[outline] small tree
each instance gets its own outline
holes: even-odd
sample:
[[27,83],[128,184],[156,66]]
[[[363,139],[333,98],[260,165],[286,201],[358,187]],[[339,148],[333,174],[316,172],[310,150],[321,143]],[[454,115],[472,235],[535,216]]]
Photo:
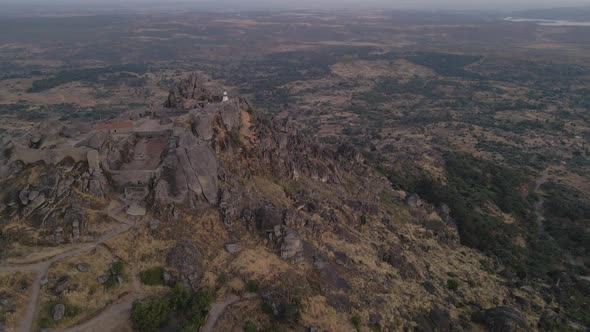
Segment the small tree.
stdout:
[[150,332],[155,331],[159,328],[165,326],[169,320],[171,312],[170,307],[170,301],[166,298],[153,298],[142,301],[134,301],[131,312],[131,317],[134,328],[142,332]]

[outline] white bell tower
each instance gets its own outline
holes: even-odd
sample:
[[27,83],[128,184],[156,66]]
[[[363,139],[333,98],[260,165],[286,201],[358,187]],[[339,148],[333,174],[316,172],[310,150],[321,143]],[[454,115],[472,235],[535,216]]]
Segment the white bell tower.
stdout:
[[223,96],[222,102],[225,102],[229,100],[228,96],[227,91],[224,91]]

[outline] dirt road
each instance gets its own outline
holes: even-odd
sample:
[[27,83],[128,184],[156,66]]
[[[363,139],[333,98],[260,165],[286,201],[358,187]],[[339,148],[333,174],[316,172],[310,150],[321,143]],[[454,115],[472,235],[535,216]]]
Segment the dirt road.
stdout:
[[109,217],[123,224],[122,225],[104,234],[93,242],[81,246],[74,249],[40,261],[22,265],[14,264],[0,266],[0,273],[12,273],[20,271],[31,272],[35,274],[31,287],[31,292],[23,316],[18,322],[16,328],[16,332],[27,332],[32,331],[35,316],[37,309],[42,279],[47,275],[49,267],[54,263],[70,257],[75,256],[93,249],[110,239],[127,231],[134,225],[133,221],[129,220],[120,214],[119,205],[111,203],[104,211]]
[[214,303],[211,307],[207,317],[206,323],[200,330],[200,332],[212,332],[218,320],[228,307],[238,302],[250,300],[256,298],[258,294],[247,294],[242,297],[232,294],[230,296],[226,297],[223,301]]

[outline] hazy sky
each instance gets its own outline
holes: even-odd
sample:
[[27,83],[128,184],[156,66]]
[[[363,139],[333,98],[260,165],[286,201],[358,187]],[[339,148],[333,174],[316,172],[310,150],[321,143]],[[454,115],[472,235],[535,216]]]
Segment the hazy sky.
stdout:
[[110,6],[147,5],[160,7],[175,6],[189,7],[201,5],[220,7],[218,6],[226,6],[230,9],[236,9],[251,8],[255,9],[264,8],[341,8],[345,7],[349,8],[368,7],[391,8],[434,9],[472,10],[476,9],[495,10],[505,10],[561,7],[568,6],[590,6],[590,0],[0,0],[0,3],[12,3],[27,4],[36,3],[46,5],[55,5],[72,4],[102,6],[106,7]]

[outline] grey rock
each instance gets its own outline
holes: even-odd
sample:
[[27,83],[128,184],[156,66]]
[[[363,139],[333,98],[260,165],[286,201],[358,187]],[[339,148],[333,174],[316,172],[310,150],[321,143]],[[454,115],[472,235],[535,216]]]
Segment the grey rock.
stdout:
[[531,331],[526,321],[523,317],[520,312],[513,308],[508,306],[500,306],[486,310],[484,314],[484,319],[487,326],[491,332],[506,332]]
[[74,138],[81,134],[80,129],[73,126],[64,126],[64,127],[62,130],[61,135],[67,138]]
[[191,287],[198,287],[200,279],[204,271],[204,256],[203,252],[194,242],[187,240],[179,240],[167,255],[166,262],[169,268],[168,270],[174,278]]
[[83,272],[88,272],[90,268],[90,265],[86,263],[78,263],[76,267],[78,271]]
[[155,219],[151,219],[149,223],[149,227],[151,231],[156,231],[158,228],[161,222],[159,220]]
[[164,270],[163,277],[164,283],[165,285],[169,285],[171,283],[172,277],[169,272],[165,271]]
[[241,119],[240,111],[241,113],[239,102],[238,100],[232,100],[223,104],[222,104],[220,113],[221,115],[222,121],[228,131],[236,128],[239,128]]
[[303,251],[303,244],[300,238],[298,233],[294,230],[290,229],[287,229],[280,248],[281,254],[281,258],[286,259],[291,259],[296,258],[294,259],[298,260],[302,259]]
[[78,241],[80,237],[81,233],[81,226],[86,217],[84,210],[80,208],[79,204],[74,203],[69,207],[64,215],[64,223],[72,225],[72,237],[73,241]]
[[97,277],[97,282],[100,284],[105,284],[108,279],[109,279],[109,275],[101,275]]
[[67,288],[70,280],[70,277],[67,275],[63,275],[56,281],[55,285],[52,289],[53,294],[58,295],[62,294]]
[[128,215],[133,216],[145,216],[146,214],[146,208],[137,203],[133,203],[126,209],[125,213]]
[[236,253],[240,251],[241,249],[241,247],[239,243],[228,243],[230,244],[225,244],[225,248],[227,252],[232,253]]
[[424,203],[417,194],[410,194],[406,199],[406,204],[410,206],[411,207],[420,207],[424,205]]
[[30,137],[29,139],[30,143],[35,144],[36,144],[40,143],[43,137],[41,133],[41,132],[36,131],[38,132],[34,132],[30,133]]
[[23,211],[23,214],[26,216],[30,215],[32,212],[46,202],[46,198],[44,194],[41,193],[40,195],[36,197],[34,201],[29,202],[28,204]]
[[321,257],[314,257],[314,259],[313,264],[315,268],[319,269],[323,269],[327,267],[328,266],[328,262],[324,259]]
[[385,262],[389,264],[398,270],[399,275],[405,280],[417,280],[422,279],[422,274],[418,269],[406,256],[403,252],[403,248],[399,245],[395,245],[387,251],[381,253],[381,259]]
[[101,171],[94,171],[88,179],[85,187],[85,191],[90,194],[97,197],[104,197],[109,190],[109,185],[107,179]]
[[23,205],[27,205],[29,202],[29,188],[28,186],[19,192],[19,198],[20,200]]
[[187,110],[201,107],[209,103],[221,102],[223,97],[223,90],[217,87],[211,85],[203,78],[192,73],[188,78],[183,80],[171,90],[167,99],[164,104],[164,108],[183,109]]
[[218,198],[218,186],[217,182],[218,166],[218,161],[213,151],[208,145],[202,144],[194,145],[192,140],[185,140],[181,139],[180,145],[185,153],[179,153],[184,172],[188,175],[187,180],[189,180],[189,188],[196,193],[202,193],[206,200],[212,205],[217,204]]
[[257,209],[255,215],[257,226],[261,231],[266,232],[274,232],[275,226],[279,226],[283,224],[283,219],[281,211],[275,207],[271,205],[266,205]]
[[105,144],[109,139],[109,134],[106,132],[102,131],[98,131],[88,138],[76,144],[76,147],[80,147],[84,146],[92,148],[96,150],[100,151]]
[[300,228],[305,226],[307,221],[302,213],[298,211],[290,209],[289,209],[285,212],[284,217],[284,221],[285,225],[291,228]]
[[165,170],[162,175],[157,181],[154,195],[156,205],[163,206],[173,203],[184,203],[188,208],[194,209],[218,204],[218,161],[216,155],[209,145],[200,140],[189,132],[184,131],[178,138],[178,146],[171,149],[164,159],[163,166]]
[[38,197],[40,193],[38,191],[32,190],[34,191],[30,191],[28,195],[28,199],[29,201],[33,201]]
[[437,293],[437,289],[435,285],[431,282],[430,281],[426,281],[421,285],[423,286],[425,290],[434,295],[435,294]]
[[241,216],[246,222],[251,222],[254,218],[254,214],[252,211],[252,210],[246,208],[242,211]]
[[224,188],[221,190],[220,197],[219,208],[225,225],[230,226],[232,225],[234,220],[235,220],[240,216],[240,212],[242,204],[242,198],[244,194],[240,187],[236,184],[230,188]]
[[273,232],[274,236],[278,238],[278,237],[282,236],[282,226],[280,225],[275,225],[273,228]]
[[63,195],[67,192],[70,191],[72,186],[75,181],[74,177],[68,176],[59,181],[56,191],[56,196],[58,197]]
[[430,311],[429,318],[433,322],[435,327],[436,327],[436,331],[444,332],[445,331],[452,331],[452,324],[450,315],[448,311],[444,309],[438,308],[434,308]]
[[363,157],[361,152],[353,145],[349,143],[346,143],[342,144],[338,147],[336,152],[339,158],[348,162],[359,163],[363,163],[364,161],[364,157]]
[[213,121],[214,117],[214,113],[198,111],[192,114],[193,118],[193,129],[197,137],[204,140],[208,141],[212,139],[214,134]]
[[65,305],[63,304],[56,304],[53,308],[53,310],[52,317],[54,321],[59,321],[63,319],[65,315]]

